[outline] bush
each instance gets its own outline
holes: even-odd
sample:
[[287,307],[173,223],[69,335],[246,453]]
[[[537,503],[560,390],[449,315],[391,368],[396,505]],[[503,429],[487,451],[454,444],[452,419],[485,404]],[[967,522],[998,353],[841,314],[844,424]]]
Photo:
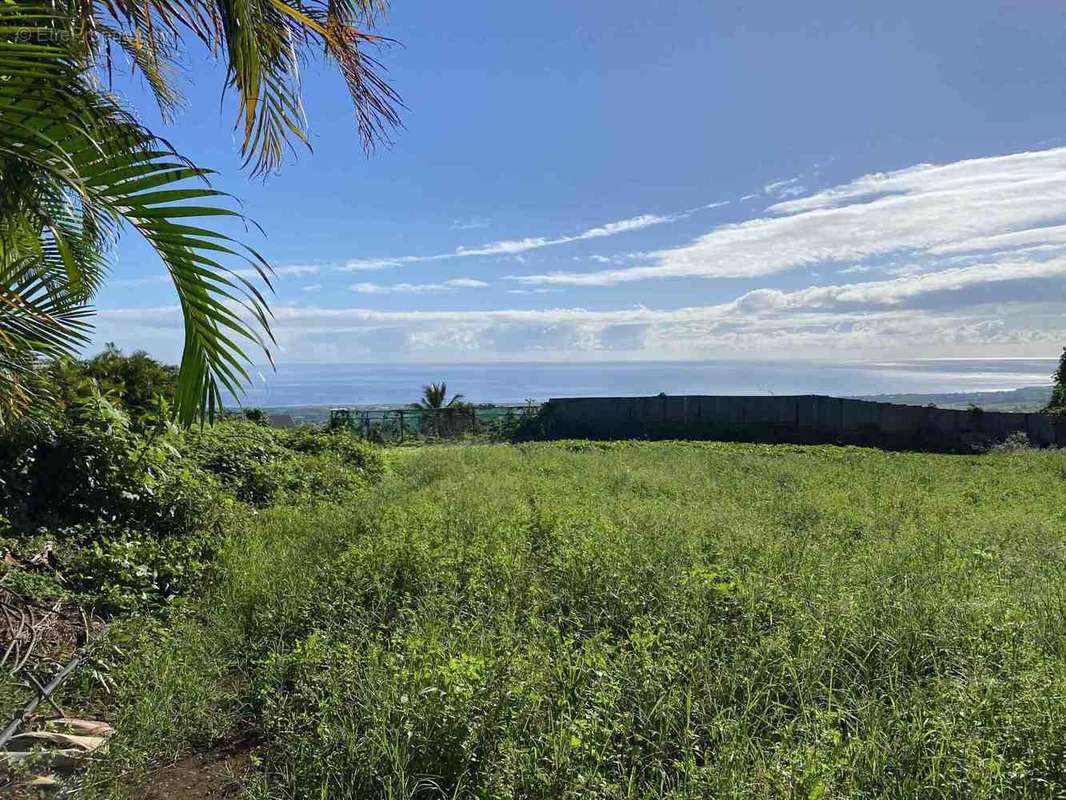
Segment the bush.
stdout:
[[1053,386],[1052,393],[1045,411],[1051,415],[1066,419],[1066,348],[1064,348],[1057,369],[1053,376]]
[[335,499],[379,479],[383,473],[384,463],[378,448],[345,432],[333,432],[307,427],[283,432],[248,422],[227,421],[187,434],[186,452],[199,467],[218,476],[238,500],[263,507],[283,499],[287,501],[318,498]]
[[145,413],[137,424],[96,389],[45,423],[21,426],[0,436],[0,532],[11,537],[4,542],[13,553],[31,558],[46,546],[56,559],[50,579],[56,592],[79,591],[87,602],[113,613],[162,604],[189,590],[201,579],[221,540],[224,518],[237,501],[260,507],[317,500],[337,501],[363,490],[383,473],[383,460],[375,448],[346,434],[305,430],[282,433],[249,421],[224,422],[183,433]]
[[158,536],[186,533],[210,525],[217,499],[215,482],[183,460],[174,445],[174,434],[162,428],[146,436],[133,431],[128,415],[97,394],[80,403],[67,414],[41,424],[22,426],[6,433],[0,441],[0,511],[18,531],[30,532],[42,528],[78,529],[100,523],[120,523],[153,531]]
[[239,480],[243,474],[256,467],[266,465],[286,456],[285,449],[278,443],[275,432],[270,428],[250,422],[226,421],[187,432],[184,438],[183,452],[199,467],[224,479]]
[[[80,592],[87,603],[112,612],[145,605],[157,605],[188,589],[199,579],[220,535],[222,517],[229,503],[217,480],[179,453],[180,433],[144,414],[139,425],[149,427],[146,433],[138,432],[128,416],[96,391],[46,422],[8,430],[0,440],[0,512],[13,535],[5,544],[15,553],[36,554],[46,547],[53,556],[34,596]],[[20,580],[18,575],[4,575],[5,584]]]
[[103,526],[95,530],[96,537],[88,547],[77,550],[70,559],[66,575],[74,589],[91,595],[97,608],[111,613],[160,604],[188,591],[202,578],[218,546],[218,535],[207,531],[199,531],[190,535],[161,538],[149,532]]
[[95,390],[116,401],[135,422],[154,413],[160,398],[169,403],[174,400],[178,370],[176,366],[164,364],[151,358],[143,350],[126,355],[110,342],[102,352],[87,360],[60,358],[50,363],[41,373],[53,386],[55,394],[64,408],[76,406],[81,398]]
[[369,481],[377,481],[384,473],[384,464],[380,448],[360,438],[345,430],[328,430],[306,426],[279,432],[279,439],[288,449],[300,453],[320,455],[326,453],[333,454],[344,463],[361,471]]

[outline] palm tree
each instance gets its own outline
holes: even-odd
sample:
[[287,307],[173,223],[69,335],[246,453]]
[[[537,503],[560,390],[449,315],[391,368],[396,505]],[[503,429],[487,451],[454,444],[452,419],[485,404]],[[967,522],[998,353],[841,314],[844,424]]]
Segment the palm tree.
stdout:
[[129,229],[143,237],[160,257],[174,283],[186,330],[174,409],[183,424],[215,414],[224,388],[237,395],[248,378],[246,348],[251,344],[270,358],[269,307],[254,279],[262,279],[269,291],[270,266],[260,254],[219,231],[211,222],[240,218],[229,197],[207,185],[208,171],[180,156],[166,141],[142,125],[102,84],[110,77],[114,50],[126,54],[135,70],[145,77],[166,117],[180,100],[168,79],[185,47],[202,47],[226,64],[226,86],[237,93],[244,160],[254,176],[277,169],[287,148],[306,140],[298,79],[299,58],[320,51],[338,65],[353,98],[358,131],[368,150],[397,123],[398,98],[379,76],[377,63],[364,49],[385,40],[366,32],[381,6],[373,0],[0,0],[0,426],[30,411],[45,398],[35,367],[39,360],[75,351],[88,340],[90,305],[108,270],[108,255],[120,233]]
[[421,401],[413,404],[414,408],[420,410],[421,428],[426,433],[431,427],[434,434],[440,436],[458,433],[462,429],[467,416],[464,412],[472,412],[472,406],[464,401],[462,394],[456,394],[448,399],[446,382],[442,381],[438,383],[430,383],[422,387],[423,396]]
[[423,399],[414,405],[418,408],[431,411],[463,406],[463,395],[457,393],[447,400],[447,383],[443,381],[438,383],[430,383],[422,387]]

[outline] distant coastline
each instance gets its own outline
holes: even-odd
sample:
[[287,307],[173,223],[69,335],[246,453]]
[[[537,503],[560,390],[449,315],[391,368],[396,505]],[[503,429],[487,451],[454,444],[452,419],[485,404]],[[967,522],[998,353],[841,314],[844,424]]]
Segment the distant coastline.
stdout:
[[264,371],[238,403],[231,397],[226,404],[270,408],[353,407],[400,407],[419,399],[423,384],[442,381],[470,402],[509,405],[558,397],[581,397],[675,395],[781,395],[812,394],[852,397],[899,398],[899,402],[964,406],[970,403],[1042,405],[1047,395],[1039,387],[1049,384],[1057,359],[926,359],[837,362],[792,360],[758,361],[729,360],[689,362],[506,363],[280,364],[277,371]]
[[[1051,386],[1028,386],[1012,390],[963,392],[881,394],[869,395],[849,395],[854,399],[909,405],[932,405],[946,409],[964,409],[975,407],[990,411],[1015,412],[1038,412],[1046,405],[1051,393]],[[271,414],[288,414],[298,424],[321,424],[328,420],[330,409],[335,406],[324,404],[256,406]],[[365,409],[395,408],[395,404],[373,404],[353,404],[345,407]]]
[[963,392],[882,394],[857,396],[857,399],[912,405],[925,405],[932,404],[944,409],[961,409],[976,407],[991,411],[1016,412],[1038,412],[1046,406],[1051,395],[1052,386],[1023,386],[1015,390]]

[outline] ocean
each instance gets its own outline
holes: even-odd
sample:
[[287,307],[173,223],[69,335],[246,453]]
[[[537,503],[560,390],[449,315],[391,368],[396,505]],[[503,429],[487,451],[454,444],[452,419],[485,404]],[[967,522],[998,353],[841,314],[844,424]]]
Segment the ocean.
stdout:
[[243,400],[245,406],[345,405],[402,405],[418,400],[423,384],[447,380],[449,391],[461,393],[472,403],[516,404],[570,396],[633,396],[665,394],[822,394],[845,396],[886,394],[997,391],[1050,384],[1057,360],[1050,358],[1019,359],[924,359],[889,361],[711,361],[653,362],[438,364],[397,363],[393,364],[280,364],[275,372],[263,368]]

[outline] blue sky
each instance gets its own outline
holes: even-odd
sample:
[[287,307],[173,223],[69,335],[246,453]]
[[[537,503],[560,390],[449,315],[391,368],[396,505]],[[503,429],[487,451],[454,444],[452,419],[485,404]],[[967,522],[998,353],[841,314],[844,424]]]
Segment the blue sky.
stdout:
[[[362,156],[342,83],[326,65],[310,64],[304,73],[313,152],[298,152],[278,175],[253,181],[240,168],[230,106],[219,102],[222,74],[209,63],[191,62],[186,108],[166,135],[181,152],[219,172],[216,184],[240,197],[244,211],[268,232],[243,235],[278,267],[274,305],[280,361],[442,361],[954,356],[1053,356],[1066,340],[1066,13],[1058,2],[763,2],[489,2],[437,3],[396,1],[379,31],[403,43],[380,54],[407,106],[393,147]],[[176,360],[182,341],[173,293],[147,247],[128,236],[119,248],[113,278],[100,299],[97,338]],[[153,120],[141,87],[117,86]]]

